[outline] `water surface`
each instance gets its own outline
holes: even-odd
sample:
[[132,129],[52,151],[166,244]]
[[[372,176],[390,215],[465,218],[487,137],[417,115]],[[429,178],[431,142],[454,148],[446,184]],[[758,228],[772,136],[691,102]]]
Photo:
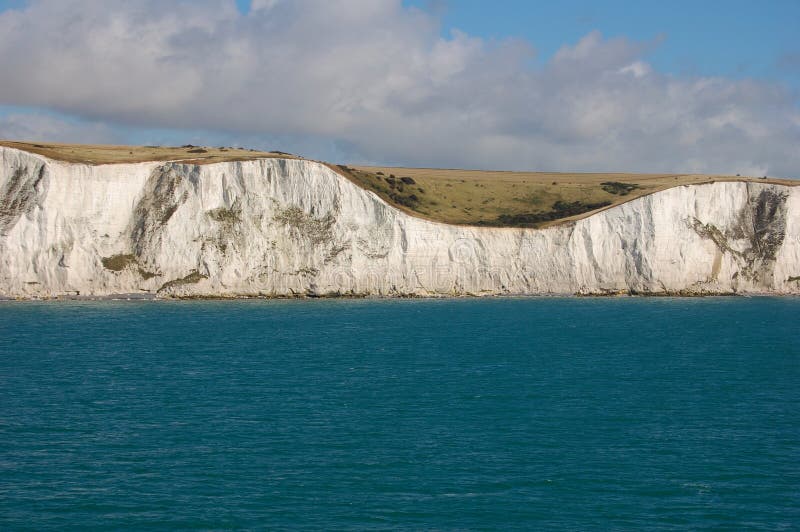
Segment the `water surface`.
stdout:
[[562,528],[573,529],[734,527],[789,530],[800,525],[800,300],[791,298],[617,299],[540,299],[325,301],[0,303],[0,526],[4,529],[86,528],[105,529],[145,528],[480,529]]

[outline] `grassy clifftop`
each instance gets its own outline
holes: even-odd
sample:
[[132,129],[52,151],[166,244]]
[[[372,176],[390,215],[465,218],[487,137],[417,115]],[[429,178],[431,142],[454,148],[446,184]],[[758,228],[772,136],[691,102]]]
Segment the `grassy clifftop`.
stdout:
[[128,146],[21,142],[0,140],[0,145],[26,151],[61,161],[96,165],[103,164],[133,163],[155,161],[181,161],[198,164],[206,164],[229,161],[246,160],[269,157],[298,158],[293,155],[281,152],[267,152],[230,147],[208,147],[188,145],[177,147],[149,146]]
[[[707,183],[715,181],[747,181],[797,185],[799,181],[732,176],[717,176],[690,174],[570,173],[487,171],[419,168],[403,168],[339,165],[326,163],[332,169],[362,187],[373,192],[392,205],[410,214],[435,221],[453,224],[506,227],[542,227],[587,216],[595,212],[645,195],[676,186]],[[266,158],[300,158],[283,152],[265,152],[239,148],[184,146],[180,147],[83,145],[0,141],[0,145],[27,151],[62,161],[90,164],[130,163],[152,161],[179,161],[198,164]]]
[[346,167],[338,166],[339,170],[353,180],[408,212],[433,220],[447,223],[490,226],[541,227],[568,220],[584,217],[589,214],[649,194],[676,186],[724,181],[743,181],[766,182],[794,185],[799,182],[793,180],[761,179],[736,176],[716,176],[689,174],[572,173],[485,171],[444,169],[374,167]]

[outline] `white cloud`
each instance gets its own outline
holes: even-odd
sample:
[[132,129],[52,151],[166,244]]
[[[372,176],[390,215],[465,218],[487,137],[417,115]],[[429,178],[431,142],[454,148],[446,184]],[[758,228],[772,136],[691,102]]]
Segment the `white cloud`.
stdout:
[[246,17],[238,13],[232,0],[163,1],[157,0],[32,0],[27,9],[0,14],[0,103],[47,108],[107,124],[152,128],[198,129],[241,138],[295,138],[299,147],[331,145],[349,161],[368,160],[402,164],[520,169],[743,172],[753,168],[780,175],[800,176],[800,117],[797,96],[775,85],[717,78],[678,78],[657,73],[647,63],[644,56],[654,44],[633,42],[623,38],[605,39],[596,31],[561,49],[543,67],[532,67],[532,44],[519,41],[490,42],[459,32],[442,39],[437,18],[394,0],[258,0]]
[[637,78],[643,77],[653,71],[650,65],[642,61],[634,61],[634,62],[620,69],[619,72],[625,74],[630,74]]

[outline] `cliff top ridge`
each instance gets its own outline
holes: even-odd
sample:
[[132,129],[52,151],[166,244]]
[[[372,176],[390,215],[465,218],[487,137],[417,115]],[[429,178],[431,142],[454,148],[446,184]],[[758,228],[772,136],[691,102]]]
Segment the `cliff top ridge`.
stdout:
[[[332,169],[358,185],[375,193],[388,203],[409,214],[431,220],[450,224],[505,227],[542,227],[580,218],[643,196],[677,186],[702,184],[717,181],[742,181],[796,186],[800,181],[759,176],[687,174],[525,172],[364,166],[352,166],[324,163]],[[0,141],[0,145],[36,154],[60,161],[95,165],[163,161],[178,161],[190,164],[204,164],[272,158],[303,159],[298,156],[279,151],[259,151],[236,147],[211,147],[186,145],[179,147],[94,145]]]

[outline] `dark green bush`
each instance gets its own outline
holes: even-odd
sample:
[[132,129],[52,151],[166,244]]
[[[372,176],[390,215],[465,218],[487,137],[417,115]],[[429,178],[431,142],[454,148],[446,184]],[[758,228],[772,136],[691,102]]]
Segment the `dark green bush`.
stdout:
[[607,181],[602,183],[601,184],[602,189],[607,192],[611,194],[619,195],[623,196],[628,194],[632,191],[639,188],[638,184],[624,183],[611,181]]

